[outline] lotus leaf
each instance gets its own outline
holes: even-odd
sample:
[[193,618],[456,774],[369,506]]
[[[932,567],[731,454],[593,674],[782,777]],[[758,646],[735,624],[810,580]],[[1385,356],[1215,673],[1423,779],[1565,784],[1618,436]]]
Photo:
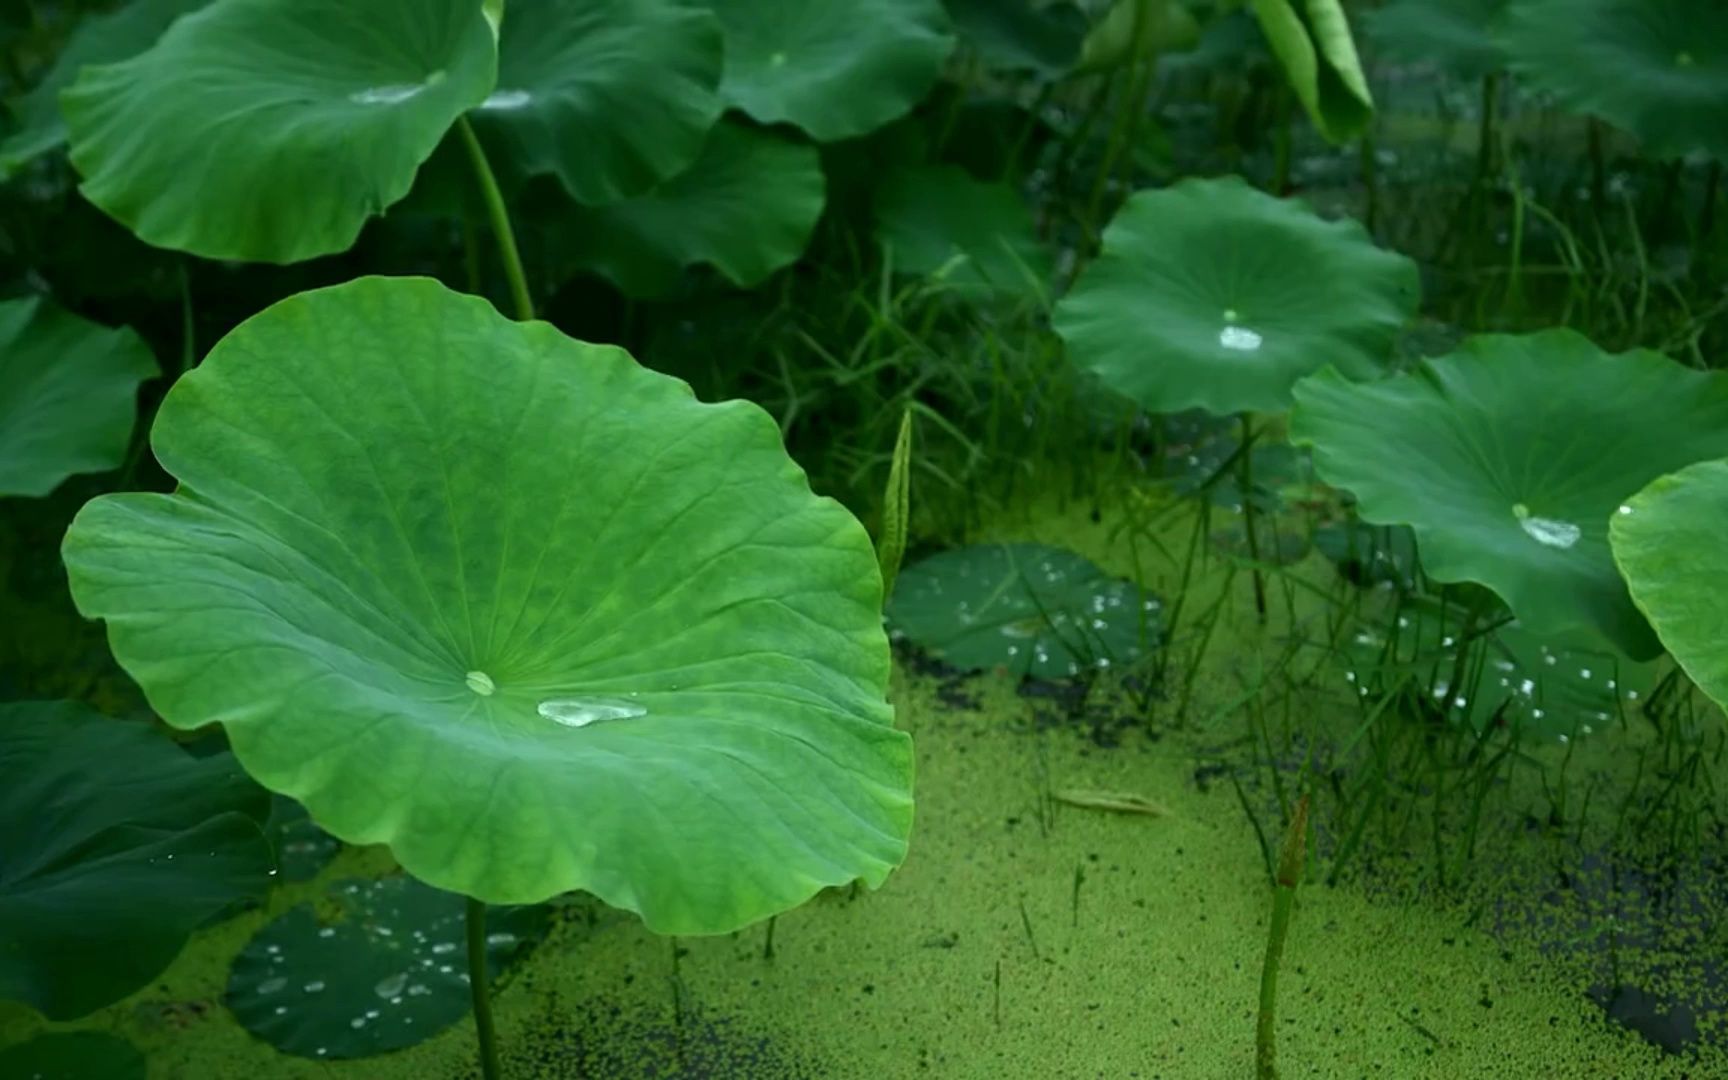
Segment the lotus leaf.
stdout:
[[1325,221],[1297,202],[1276,199],[1233,177],[1220,180],[1186,180],[1166,189],[1139,192],[1128,200],[1105,231],[1101,253],[1056,308],[1054,322],[1077,365],[1098,375],[1107,386],[1152,412],[1172,412],[1197,407],[1216,414],[1287,409],[1293,383],[1329,361],[1354,378],[1381,373],[1397,334],[1416,306],[1419,284],[1415,265],[1407,257],[1378,249],[1356,221]]
[[820,142],[859,136],[908,112],[931,89],[955,43],[941,0],[725,0],[705,0],[721,19],[725,33],[725,71],[721,90],[727,102],[763,124],[792,123]]
[[1690,678],[1718,704],[1728,704],[1728,569],[1723,537],[1728,536],[1728,461],[1715,460],[1698,463],[1654,481],[1626,503],[1626,512],[1616,514],[1609,528],[1613,554],[1628,583],[1633,600],[1650,621],[1660,639]]
[[1131,664],[1147,656],[1161,637],[1161,603],[1129,581],[1113,578],[1073,551],[1037,544],[1017,543],[972,546],[933,555],[901,571],[887,611],[891,626],[938,659],[963,669],[998,668],[1020,675],[1051,679],[1078,675],[1084,670]]
[[774,134],[723,121],[712,132],[693,167],[638,198],[603,207],[572,209],[557,224],[561,250],[575,266],[605,276],[631,296],[652,297],[671,291],[685,267],[709,263],[736,286],[752,287],[801,256],[823,208],[825,183],[816,148]]
[[1728,6],[1713,0],[1519,0],[1510,6],[1502,30],[1512,69],[1533,86],[1549,92],[1575,110],[1593,114],[1641,137],[1657,152],[1677,157],[1699,150],[1728,161]]
[[146,1068],[143,1056],[132,1044],[118,1037],[98,1032],[77,1031],[43,1034],[29,1041],[0,1051],[0,1076],[46,1080],[145,1080]]
[[1341,0],[1251,0],[1252,9],[1299,102],[1323,137],[1334,143],[1344,143],[1363,133],[1373,115],[1373,99],[1363,74]]
[[959,35],[986,66],[994,70],[1029,72],[1051,77],[1059,76],[1070,70],[1078,60],[1087,25],[1084,13],[1068,0],[1045,3],[1038,0],[945,0],[945,7]]
[[896,270],[935,277],[969,291],[1042,294],[1052,271],[1052,259],[1038,240],[1031,212],[1019,194],[1005,184],[980,182],[956,166],[937,165],[901,170],[889,175],[876,190],[875,210],[881,241],[890,249]]
[[159,370],[147,346],[132,330],[101,327],[64,311],[39,298],[0,302],[0,495],[45,496],[71,475],[118,468],[125,457],[137,411],[137,387]]
[[66,143],[66,130],[59,103],[60,92],[73,81],[84,66],[125,60],[148,48],[176,18],[205,6],[210,0],[137,0],[108,14],[91,16],[74,31],[49,71],[34,88],[11,108],[19,129],[0,142],[0,178],[5,177],[29,161]]
[[1528,335],[1486,335],[1469,339],[1459,351],[1427,363],[1415,373],[1372,384],[1353,384],[1332,369],[1299,384],[1291,439],[1312,445],[1316,470],[1325,481],[1355,494],[1362,519],[1377,524],[1409,524],[1416,532],[1423,568],[1435,581],[1477,581],[1499,594],[1531,633],[1549,637],[1579,627],[1593,627],[1634,660],[1652,657],[1661,647],[1630,599],[1608,551],[1608,523],[1619,507],[1654,478],[1698,460],[1728,455],[1728,375],[1695,372],[1648,350],[1612,356],[1571,330],[1552,330]]
[[[233,961],[226,994],[228,1007],[249,1031],[287,1054],[330,1060],[366,1057],[418,1044],[468,1015],[471,1002],[464,942],[464,900],[401,876],[368,881],[352,880],[333,883],[319,905],[301,904],[260,929]],[[541,938],[549,923],[549,908],[533,906],[491,910],[486,921],[487,964],[494,977]]]
[[457,118],[492,92],[497,50],[488,24],[472,0],[223,0],[172,25],[152,49],[121,63],[87,69],[61,97],[84,196],[153,245],[215,258],[286,263],[346,250],[366,220],[408,194],[416,172]]
[[521,174],[554,173],[579,202],[601,205],[638,194],[691,165],[722,108],[716,89],[721,75],[722,47],[719,25],[713,14],[685,0],[514,0],[500,39],[498,86],[479,107],[474,123],[487,144],[500,145]]
[[1139,59],[1192,48],[1200,41],[1201,27],[1182,0],[1116,0],[1087,35],[1083,44],[1080,68],[1085,71],[1108,70]]
[[222,722],[240,760],[265,786],[303,802],[318,824],[349,844],[386,843],[404,869],[430,884],[492,903],[530,903],[582,888],[669,934],[724,933],[858,878],[877,885],[903,857],[910,823],[910,748],[884,700],[889,663],[875,556],[864,528],[834,501],[813,496],[766,413],[748,403],[699,404],[684,383],[643,369],[622,350],[573,342],[545,323],[511,323],[488,304],[425,279],[368,278],[287,298],[233,330],[163,401],[152,444],[177,493],[105,495],[82,508],[63,545],[74,599],[86,616],[106,619],[112,650],[167,722],[182,729]]
[[269,851],[258,824],[267,810],[267,795],[247,780],[229,754],[194,759],[146,724],[113,720],[70,702],[0,703],[0,829],[7,838],[6,858],[0,865],[0,998],[25,1001],[53,1020],[74,1019],[128,995],[157,975],[179,952],[190,933],[216,912],[266,891],[271,870]]
[[1429,62],[1462,78],[1477,79],[1504,68],[1507,57],[1493,33],[1508,4],[1508,0],[1400,0],[1373,11],[1365,18],[1368,36],[1381,53],[1404,62]]

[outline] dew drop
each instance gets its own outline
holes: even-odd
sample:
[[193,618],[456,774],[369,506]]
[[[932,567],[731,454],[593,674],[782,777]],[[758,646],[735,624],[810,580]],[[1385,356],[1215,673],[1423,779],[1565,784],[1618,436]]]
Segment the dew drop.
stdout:
[[318,993],[323,991],[326,987],[326,983],[320,979],[304,984],[304,992],[309,993]]
[[397,105],[412,99],[428,88],[441,82],[445,76],[442,70],[432,72],[422,83],[384,85],[364,88],[353,92],[348,95],[350,101],[356,104],[390,106]]
[[482,696],[490,696],[494,694],[497,686],[488,674],[482,671],[475,670],[467,673],[465,677],[466,684],[471,691]]
[[567,727],[580,728],[599,722],[635,718],[647,715],[648,709],[624,698],[592,697],[548,699],[540,702],[537,709],[540,716]]
[[396,973],[381,980],[373,987],[376,995],[387,1000],[400,995],[406,987],[408,979],[407,973]]
[[1263,339],[1259,333],[1241,326],[1229,325],[1220,330],[1219,343],[1224,348],[1236,351],[1253,352],[1261,347]]
[[1526,534],[1544,545],[1564,549],[1573,547],[1581,537],[1581,529],[1575,524],[1560,520],[1533,516],[1525,504],[1514,504],[1513,514]]
[[510,111],[525,108],[533,101],[533,95],[527,91],[516,89],[496,90],[482,102],[479,109],[489,111]]
[[261,982],[257,988],[257,993],[261,995],[273,994],[283,989],[287,984],[288,980],[284,977],[274,977]]

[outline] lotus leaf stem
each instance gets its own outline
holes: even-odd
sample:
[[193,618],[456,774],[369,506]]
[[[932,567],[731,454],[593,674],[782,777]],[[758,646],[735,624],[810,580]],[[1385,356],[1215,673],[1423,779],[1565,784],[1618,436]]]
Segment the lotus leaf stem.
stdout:
[[1256,1037],[1256,1080],[1276,1080],[1275,1030],[1277,978],[1297,890],[1305,866],[1309,799],[1304,795],[1298,799],[1283,838],[1275,879],[1274,906],[1261,979],[1259,1008]]
[[482,1070],[483,1080],[500,1080],[501,1075],[490,997],[490,986],[486,950],[486,905],[470,896],[466,901],[466,934],[470,984]]
[[468,151],[488,214],[506,276],[518,319],[524,321],[534,319],[534,308],[505,202],[482,146],[466,117],[459,117],[456,126]]

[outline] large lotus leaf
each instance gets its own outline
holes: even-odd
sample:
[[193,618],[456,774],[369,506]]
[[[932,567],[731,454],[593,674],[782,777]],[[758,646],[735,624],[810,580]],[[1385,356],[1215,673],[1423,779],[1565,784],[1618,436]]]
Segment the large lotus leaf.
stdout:
[[1660,639],[1691,679],[1718,703],[1728,706],[1728,501],[1728,461],[1715,460],[1698,463],[1652,482],[1611,519],[1610,536],[1613,554],[1628,583],[1633,600],[1650,621]]
[[163,401],[152,445],[178,492],[103,496],[82,509],[63,545],[75,601],[87,616],[107,619],[111,648],[167,722],[183,729],[221,721],[240,760],[265,786],[303,802],[317,823],[350,844],[387,843],[403,868],[432,885],[495,903],[527,903],[583,888],[667,933],[722,933],[799,903],[826,885],[882,881],[903,856],[911,817],[909,743],[883,700],[889,666],[875,557],[866,531],[837,503],[813,496],[766,413],[748,403],[701,404],[682,382],[646,370],[619,349],[575,343],[545,323],[511,323],[486,302],[423,279],[366,279],[288,298],[235,329]]
[[728,103],[764,124],[791,123],[821,142],[859,136],[908,112],[934,84],[955,44],[941,0],[704,0],[721,18],[725,33],[725,71],[721,90]]
[[1408,63],[1431,63],[1462,78],[1477,79],[1505,67],[1506,55],[1493,33],[1510,0],[1397,0],[1366,15],[1365,26],[1368,36],[1381,54]]
[[937,165],[898,170],[881,182],[875,197],[875,212],[881,241],[890,249],[896,270],[922,275],[932,275],[968,291],[1041,294],[1052,273],[1052,259],[1038,239],[1032,213],[1020,195],[1006,184],[978,181],[958,166]]
[[722,108],[717,90],[722,68],[721,32],[715,16],[688,0],[515,0],[503,25],[499,49],[498,87],[480,106],[474,122],[489,144],[502,147],[521,173],[555,173],[574,199],[599,205],[637,194],[691,165]]
[[1362,134],[1373,115],[1373,99],[1364,76],[1341,0],[1251,0],[1252,9],[1296,96],[1323,137],[1334,143],[1344,143]]
[[1059,76],[1070,70],[1078,60],[1088,25],[1083,11],[1067,0],[945,0],[945,6],[959,36],[987,67],[998,70],[1031,72],[1047,76]]
[[262,894],[269,882],[270,854],[258,824],[267,810],[267,795],[247,780],[228,753],[195,759],[147,725],[109,719],[69,701],[0,704],[0,833],[6,837],[5,859],[0,862],[0,999],[24,1000],[54,1020],[75,1018],[122,998],[154,978],[178,953],[192,930],[234,902]]
[[1102,669],[1141,661],[1161,640],[1161,602],[1128,581],[1112,578],[1075,552],[1045,545],[1017,543],[982,545],[951,550],[927,558],[901,571],[887,612],[892,628],[937,658],[962,669],[998,668],[1017,674],[1049,679],[1079,675],[1083,669]]
[[1510,7],[1502,30],[1512,69],[1533,86],[1548,91],[1574,110],[1594,114],[1643,138],[1658,152],[1678,157],[1700,149],[1721,160],[1728,159],[1728,6],[1715,0],[1519,0]]
[[[317,1059],[348,1059],[370,1056],[418,1044],[469,1014],[472,1002],[464,936],[465,904],[462,898],[401,876],[381,879],[334,882],[319,905],[303,904],[288,911],[261,929],[233,960],[226,995],[228,1007],[246,1029],[285,1053]],[[491,909],[486,918],[488,967],[494,977],[545,934],[551,910],[544,906]]]
[[92,16],[73,32],[50,70],[33,89],[10,108],[19,127],[0,144],[0,177],[5,177],[25,163],[64,144],[67,132],[61,116],[59,95],[86,65],[113,63],[133,56],[148,48],[176,18],[205,6],[210,0],[137,0],[111,13]]
[[407,195],[417,170],[460,114],[484,100],[495,82],[496,49],[491,30],[472,0],[223,0],[175,23],[152,49],[122,63],[87,69],[62,96],[74,164],[84,178],[81,190],[88,199],[152,244],[208,257],[285,263],[346,250],[367,219]]
[[30,1041],[0,1050],[0,1076],[22,1080],[145,1080],[146,1070],[144,1056],[129,1042],[113,1035],[88,1031],[41,1034]]
[[1218,414],[1287,408],[1295,380],[1330,362],[1355,378],[1382,372],[1398,331],[1416,307],[1419,288],[1416,266],[1406,257],[1377,248],[1356,221],[1323,221],[1298,202],[1272,198],[1234,177],[1217,180],[1185,180],[1167,189],[1139,192],[1128,200],[1105,231],[1101,253],[1056,308],[1055,325],[1078,365],[1097,374],[1107,386],[1153,412],[1173,412],[1196,407]]
[[1693,371],[1650,351],[1608,354],[1571,330],[1527,334],[1472,337],[1457,351],[1410,374],[1373,384],[1354,384],[1328,369],[1298,385],[1291,439],[1312,445],[1316,470],[1327,482],[1356,494],[1364,521],[1413,526],[1426,573],[1442,582],[1474,581],[1496,591],[1534,635],[1554,635],[1576,627],[1593,627],[1633,659],[1646,659],[1661,650],[1616,570],[1608,545],[1609,521],[1619,507],[1653,479],[1693,462],[1728,455],[1728,375]]
[[101,327],[64,311],[39,298],[0,302],[0,495],[45,496],[69,476],[119,467],[125,457],[137,411],[137,391],[140,383],[159,372],[148,346],[132,330]]
[[801,256],[824,206],[825,182],[817,149],[773,133],[723,121],[712,130],[699,158],[690,169],[641,196],[608,206],[570,208],[559,224],[560,255],[572,265],[604,276],[635,297],[654,297],[673,289],[685,267],[708,263],[733,284],[750,288]]

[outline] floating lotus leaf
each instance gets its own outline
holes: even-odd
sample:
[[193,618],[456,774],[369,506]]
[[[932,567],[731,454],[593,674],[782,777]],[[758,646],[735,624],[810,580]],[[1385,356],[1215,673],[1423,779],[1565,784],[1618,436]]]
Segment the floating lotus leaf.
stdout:
[[638,198],[603,207],[570,209],[560,224],[558,251],[575,266],[604,276],[632,296],[651,297],[672,290],[686,267],[708,263],[737,286],[752,287],[801,256],[823,208],[825,184],[818,153],[812,146],[730,122],[721,122],[712,132],[693,167]]
[[1641,137],[1657,152],[1678,157],[1698,150],[1728,160],[1728,6],[1713,0],[1519,0],[1509,7],[1502,35],[1514,71],[1533,86],[1549,92],[1572,109],[1598,116]]
[[1470,647],[1465,686],[1447,685],[1456,667],[1458,645],[1466,615],[1462,604],[1444,606],[1431,598],[1419,597],[1401,604],[1388,624],[1359,631],[1350,643],[1350,682],[1365,693],[1375,681],[1384,690],[1401,676],[1426,691],[1446,714],[1480,732],[1489,726],[1516,727],[1525,734],[1554,738],[1586,736],[1607,730],[1647,697],[1656,680],[1657,664],[1634,662],[1618,654],[1590,630],[1549,637],[1534,635],[1516,621],[1499,627]]
[[0,495],[45,496],[69,476],[115,468],[123,462],[136,416],[138,386],[159,371],[148,347],[132,330],[105,328],[72,315],[39,298],[0,302]]
[[1692,371],[1650,351],[1609,355],[1572,330],[1473,337],[1457,352],[1426,364],[1415,373],[1372,384],[1353,384],[1329,369],[1299,384],[1291,439],[1312,445],[1316,470],[1326,482],[1356,494],[1361,518],[1375,524],[1409,524],[1416,533],[1424,569],[1435,581],[1475,581],[1498,593],[1528,630],[1542,637],[1591,626],[1633,659],[1650,658],[1661,648],[1629,597],[1608,550],[1609,521],[1617,509],[1654,478],[1696,461],[1728,455],[1728,376]]
[[881,241],[891,250],[895,270],[934,277],[968,291],[1041,295],[1052,272],[1052,259],[1037,237],[1031,212],[1022,198],[1006,184],[977,181],[957,166],[931,165],[896,171],[884,180],[876,193],[875,212]]
[[791,123],[821,142],[859,136],[908,112],[934,84],[955,44],[941,0],[719,0],[704,0],[720,17],[725,33],[725,71],[721,91],[728,103],[764,124]]
[[247,781],[229,754],[195,759],[145,724],[112,720],[69,701],[0,704],[0,831],[6,838],[6,859],[0,863],[0,999],[25,1001],[53,1020],[73,1019],[124,997],[153,979],[178,954],[190,933],[218,911],[266,891],[272,863],[258,823],[266,812],[266,794]]
[[497,89],[480,105],[474,124],[489,144],[501,147],[520,173],[555,173],[575,200],[592,204],[610,203],[641,192],[691,165],[722,108],[716,89],[721,75],[722,47],[719,24],[712,14],[688,0],[514,0],[501,33]]
[[1341,0],[1249,0],[1270,47],[1301,104],[1322,136],[1334,143],[1348,142],[1364,132],[1373,114],[1373,99],[1364,77]]
[[66,128],[61,116],[59,95],[86,65],[108,64],[134,56],[149,47],[176,18],[205,6],[210,0],[137,0],[108,14],[91,16],[77,27],[60,52],[54,64],[32,90],[13,105],[11,111],[19,127],[0,144],[0,179],[29,161],[66,143]]
[[667,933],[724,933],[858,878],[877,885],[903,857],[911,818],[909,743],[884,700],[889,665],[875,556],[864,528],[834,501],[813,496],[766,413],[748,403],[699,404],[684,383],[646,370],[619,349],[575,343],[544,323],[511,323],[484,300],[451,292],[431,280],[370,278],[285,299],[232,331],[164,400],[152,439],[158,460],[180,483],[175,494],[104,495],[83,507],[63,550],[79,610],[107,621],[111,648],[167,722],[182,729],[222,722],[238,757],[265,786],[303,802],[317,823],[349,844],[386,843],[404,869],[432,885],[495,903],[530,903],[582,888]]
[[1321,220],[1297,202],[1276,199],[1235,178],[1183,181],[1169,188],[1139,192],[1128,200],[1104,232],[1102,252],[1057,306],[1053,322],[1077,365],[1096,374],[1107,386],[1151,412],[1173,412],[1196,407],[1218,414],[1288,409],[1291,386],[1328,362],[1355,378],[1381,373],[1397,333],[1416,307],[1420,283],[1414,262],[1376,247],[1358,222]]
[[284,796],[273,796],[270,816],[266,823],[265,832],[275,854],[281,880],[304,881],[314,878],[341,848],[340,842],[313,823],[302,805]]
[[[301,904],[260,929],[232,963],[226,997],[227,1006],[246,1029],[285,1053],[324,1060],[366,1057],[418,1044],[470,1014],[472,1002],[465,944],[465,900],[406,877],[346,881],[331,885],[322,905]],[[545,934],[551,912],[544,906],[491,909],[486,922],[488,968],[494,977]]]
[[1728,461],[1715,460],[1695,464],[1653,482],[1628,502],[1627,513],[1616,514],[1609,528],[1613,554],[1628,583],[1633,600],[1650,621],[1660,639],[1691,679],[1719,704],[1728,705],[1728,553]]
[[1477,79],[1504,68],[1507,57],[1492,32],[1508,6],[1508,0],[1400,0],[1368,13],[1365,23],[1368,36],[1379,52],[1400,61],[1433,64],[1461,78]]
[[888,608],[889,625],[938,659],[962,669],[1000,668],[1014,674],[1048,679],[1075,676],[1086,670],[1134,664],[1157,646],[1161,635],[1161,602],[1128,581],[1113,578],[1073,551],[1038,544],[1015,543],[972,546],[939,553],[902,570]]
[[118,1037],[98,1032],[79,1031],[43,1034],[27,1042],[0,1050],[0,1076],[44,1080],[145,1080],[146,1068],[143,1056],[132,1044]]
[[945,0],[945,6],[959,36],[987,67],[997,70],[1034,73],[1056,77],[1069,71],[1079,58],[1088,23],[1082,10],[1066,0],[1044,3],[1037,0]]
[[149,243],[207,257],[287,263],[347,249],[367,219],[407,195],[417,171],[455,120],[492,91],[497,57],[492,32],[472,0],[223,0],[174,24],[153,48],[125,62],[87,69],[62,96],[74,165],[83,176],[83,195]]

